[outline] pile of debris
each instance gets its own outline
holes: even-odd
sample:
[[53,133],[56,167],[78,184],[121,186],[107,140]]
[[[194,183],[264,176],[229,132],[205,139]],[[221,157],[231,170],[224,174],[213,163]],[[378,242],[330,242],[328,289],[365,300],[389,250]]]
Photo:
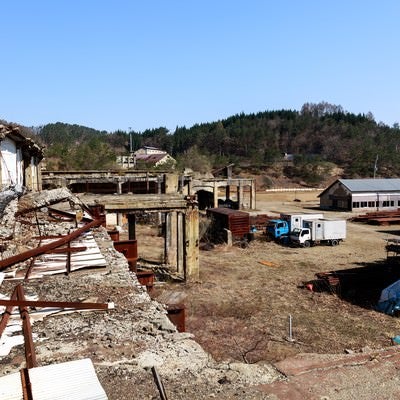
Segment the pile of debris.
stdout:
[[179,332],[167,317],[167,310],[162,304],[151,299],[145,287],[140,284],[134,272],[130,271],[125,256],[116,251],[101,218],[96,218],[80,200],[65,189],[9,197],[3,209],[0,224],[1,245],[0,250],[0,398],[42,398],[39,393],[45,393],[47,398],[84,399],[92,398],[105,399],[139,398],[143,399],[164,398],[184,399],[191,398],[232,398],[236,396],[257,399],[260,395],[256,385],[275,381],[281,375],[268,365],[249,365],[238,363],[225,364],[217,363],[193,340],[193,334]]

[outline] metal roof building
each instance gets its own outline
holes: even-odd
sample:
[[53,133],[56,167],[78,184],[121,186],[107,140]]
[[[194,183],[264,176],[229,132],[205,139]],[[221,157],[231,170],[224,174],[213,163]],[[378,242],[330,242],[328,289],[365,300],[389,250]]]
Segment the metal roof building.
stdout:
[[319,195],[320,201],[320,208],[325,209],[336,209],[350,211],[379,210],[394,210],[400,207],[400,179],[396,178],[392,179],[341,179],[337,180],[327,188]]

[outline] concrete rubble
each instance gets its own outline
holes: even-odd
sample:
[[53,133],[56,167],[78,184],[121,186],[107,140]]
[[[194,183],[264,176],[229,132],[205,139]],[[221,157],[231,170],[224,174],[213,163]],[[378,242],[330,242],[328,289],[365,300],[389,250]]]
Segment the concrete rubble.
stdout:
[[[17,283],[22,283],[27,296],[34,296],[41,300],[52,301],[114,303],[115,308],[107,310],[71,310],[67,313],[57,313],[35,318],[33,309],[31,319],[35,350],[39,366],[47,365],[87,358],[91,358],[101,384],[110,399],[158,399],[159,395],[150,368],[156,367],[170,399],[205,399],[210,398],[227,399],[236,398],[257,399],[262,397],[257,385],[270,383],[282,379],[281,374],[268,364],[217,363],[196,342],[192,333],[179,333],[168,318],[164,306],[150,298],[144,286],[140,285],[134,273],[129,271],[125,257],[114,249],[112,242],[104,226],[91,229],[98,246],[106,262],[106,267],[84,269],[67,274],[58,274],[36,279],[23,280],[23,272],[30,264],[29,260],[4,269],[6,274],[12,271],[0,286],[0,293],[9,297]],[[46,207],[52,204],[63,203],[68,205],[80,203],[79,199],[63,189],[23,195],[18,199],[12,195],[3,210],[0,226],[1,247],[0,254],[3,260],[39,245],[38,236],[65,235],[75,228],[75,220],[55,220],[49,217]],[[25,366],[23,346],[18,344],[6,355],[0,358],[0,376],[16,372]]]

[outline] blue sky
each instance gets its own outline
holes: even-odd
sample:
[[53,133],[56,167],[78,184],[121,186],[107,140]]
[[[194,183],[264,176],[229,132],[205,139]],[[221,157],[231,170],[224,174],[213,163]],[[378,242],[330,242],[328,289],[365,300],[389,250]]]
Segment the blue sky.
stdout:
[[390,125],[400,121],[400,2],[396,0],[337,0],[333,1],[313,0],[200,0],[141,0],[16,0],[0,2],[1,23],[0,40],[2,50],[0,112],[0,119],[29,126],[36,126],[57,121],[78,124],[109,131],[120,129],[140,131],[163,126],[173,131],[178,126],[189,127],[196,123],[216,121],[235,114],[284,109],[300,110],[304,103],[324,101],[341,106],[350,113],[372,113],[377,121]]

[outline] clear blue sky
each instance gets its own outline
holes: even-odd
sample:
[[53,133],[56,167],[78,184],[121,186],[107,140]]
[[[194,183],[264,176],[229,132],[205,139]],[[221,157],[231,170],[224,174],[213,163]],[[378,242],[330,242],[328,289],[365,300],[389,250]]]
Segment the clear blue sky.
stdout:
[[328,101],[356,114],[372,112],[377,122],[381,121],[389,125],[400,121],[400,2],[396,0],[273,0],[106,0],[16,0],[1,2],[1,66],[0,119],[29,126],[35,126],[58,121],[78,124],[109,131],[120,129],[141,131],[162,126],[172,131],[178,126],[189,127],[196,123],[216,121],[235,114],[284,109],[300,110],[304,102]]

